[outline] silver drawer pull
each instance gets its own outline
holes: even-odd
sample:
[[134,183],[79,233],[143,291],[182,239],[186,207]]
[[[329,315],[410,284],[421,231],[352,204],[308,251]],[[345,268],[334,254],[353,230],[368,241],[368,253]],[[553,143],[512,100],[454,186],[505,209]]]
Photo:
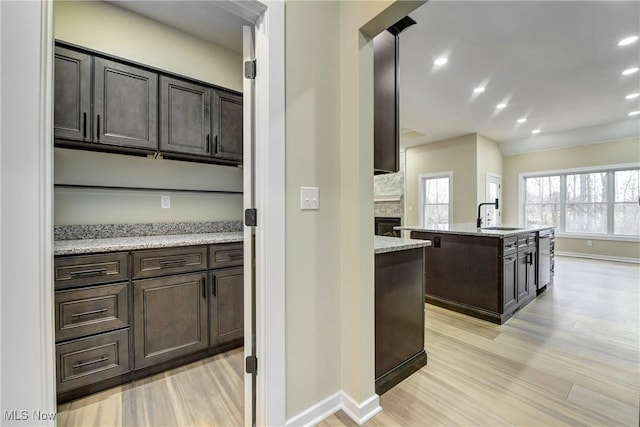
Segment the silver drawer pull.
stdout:
[[175,259],[171,260],[163,260],[159,261],[159,264],[161,268],[163,268],[181,266],[185,265],[188,261],[185,259]]
[[110,360],[108,359],[110,358],[104,356],[100,358],[92,361],[84,362],[73,365],[73,369],[77,369],[86,366]]
[[243,253],[232,253],[228,254],[228,256],[231,260],[243,259]]
[[69,272],[70,276],[79,276],[84,277],[99,276],[106,275],[107,273],[107,269],[105,268],[98,268],[100,269],[85,270],[77,271],[73,271]]
[[96,310],[80,313],[76,314],[72,314],[71,317],[75,318],[78,317],[87,316],[102,313],[107,311],[109,310],[105,308],[103,309]]

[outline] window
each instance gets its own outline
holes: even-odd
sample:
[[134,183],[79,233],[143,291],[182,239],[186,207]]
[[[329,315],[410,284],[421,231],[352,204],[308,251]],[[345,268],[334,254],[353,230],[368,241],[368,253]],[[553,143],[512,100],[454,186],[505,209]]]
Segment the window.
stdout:
[[574,172],[569,171],[546,175],[524,177],[524,222],[526,226],[556,226],[560,232],[580,234],[594,234],[628,236],[640,236],[640,168],[632,167],[623,169],[595,170]]
[[615,197],[613,206],[614,228],[614,234],[629,235],[640,235],[640,193],[639,189],[640,175],[640,170],[623,170],[614,172],[614,179]]
[[452,218],[451,202],[452,184],[452,172],[445,173],[421,175],[419,179],[420,185],[420,204],[421,225],[428,228],[441,229],[447,228]]

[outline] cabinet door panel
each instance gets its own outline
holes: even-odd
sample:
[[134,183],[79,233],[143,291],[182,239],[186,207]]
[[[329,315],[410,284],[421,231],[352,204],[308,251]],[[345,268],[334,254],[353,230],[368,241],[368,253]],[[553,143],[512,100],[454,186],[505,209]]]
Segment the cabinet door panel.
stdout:
[[148,366],[204,349],[208,347],[207,320],[206,273],[200,273],[143,280],[133,282],[134,290],[135,364],[136,369]]
[[227,342],[235,339],[242,338],[244,329],[243,292],[244,280],[243,267],[215,271],[211,273],[212,293],[210,314],[211,318],[211,345]]
[[56,46],[54,64],[54,134],[56,138],[84,141],[91,140],[91,110],[91,56],[86,54]]
[[517,280],[517,300],[519,301],[526,297],[528,293],[527,273],[528,271],[528,252],[518,252]]
[[94,79],[95,127],[96,142],[126,147],[138,148],[157,149],[157,74],[131,66],[100,58],[96,58]]
[[214,156],[221,158],[233,160],[242,160],[243,146],[243,105],[242,96],[217,90],[214,93],[214,129],[218,131],[215,137]]
[[209,155],[210,151],[211,125],[211,114],[210,110],[212,89],[180,80],[162,76],[160,80],[161,112],[160,150],[199,155]]
[[398,54],[398,38],[388,31],[384,31],[375,37],[373,42],[374,52],[374,173],[381,173],[397,172],[399,168],[399,154],[398,99],[398,76],[397,72]]
[[507,313],[516,306],[517,301],[516,297],[517,293],[517,282],[518,278],[517,273],[517,256],[515,254],[503,257],[503,299],[502,306],[503,310],[502,313]]
[[527,269],[527,283],[529,294],[535,294],[537,291],[538,278],[537,276],[538,254],[537,250],[535,248],[529,251],[530,254],[529,257]]

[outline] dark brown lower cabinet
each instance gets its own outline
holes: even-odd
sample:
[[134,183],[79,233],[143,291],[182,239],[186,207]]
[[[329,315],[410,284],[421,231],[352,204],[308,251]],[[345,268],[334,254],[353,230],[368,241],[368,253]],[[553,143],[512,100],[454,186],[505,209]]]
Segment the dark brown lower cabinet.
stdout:
[[210,345],[212,346],[242,338],[244,330],[243,292],[244,280],[243,267],[214,270],[210,273],[211,282],[210,315]]
[[134,281],[133,286],[135,345],[135,370],[208,348],[208,329],[206,272]]
[[379,254],[375,255],[375,365],[376,393],[382,394],[427,363],[427,357],[424,347],[424,258],[423,249],[419,248]]
[[517,255],[516,253],[503,257],[503,272],[502,270],[503,278],[503,312],[508,312],[517,306],[517,287],[518,282],[517,265]]

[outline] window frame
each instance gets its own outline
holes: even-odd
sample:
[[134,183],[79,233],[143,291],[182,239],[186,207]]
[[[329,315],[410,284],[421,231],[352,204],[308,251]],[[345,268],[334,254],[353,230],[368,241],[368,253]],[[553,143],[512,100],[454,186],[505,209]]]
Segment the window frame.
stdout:
[[448,178],[449,182],[449,196],[448,207],[449,227],[452,223],[453,219],[453,171],[447,171],[443,172],[439,172],[422,174],[418,175],[419,206],[419,220],[420,226],[426,228],[424,219],[425,203],[425,188],[424,183],[429,179],[435,179]]
[[[593,240],[625,241],[640,242],[640,236],[613,234],[614,230],[614,219],[615,191],[614,172],[625,170],[640,170],[640,162],[631,163],[608,165],[589,167],[571,168],[521,173],[519,175],[518,198],[518,210],[519,226],[526,224],[526,179],[530,178],[554,176],[560,176],[560,226],[556,228],[556,236],[567,238],[581,238]],[[566,209],[567,205],[566,182],[566,176],[574,174],[595,173],[607,173],[607,233],[588,233],[566,232]]]

